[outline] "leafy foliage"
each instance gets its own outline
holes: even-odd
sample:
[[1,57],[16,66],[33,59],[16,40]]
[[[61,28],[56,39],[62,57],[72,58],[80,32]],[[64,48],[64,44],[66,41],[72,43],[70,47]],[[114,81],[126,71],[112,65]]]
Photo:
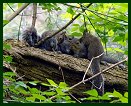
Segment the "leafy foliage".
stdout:
[[125,91],[124,96],[120,93],[115,90],[114,89],[113,93],[109,92],[106,92],[103,96],[99,96],[97,90],[93,89],[94,90],[90,90],[83,93],[87,94],[88,97],[86,98],[81,98],[81,100],[96,101],[96,100],[100,102],[101,101],[109,101],[111,103],[128,103],[128,92],[126,92]]

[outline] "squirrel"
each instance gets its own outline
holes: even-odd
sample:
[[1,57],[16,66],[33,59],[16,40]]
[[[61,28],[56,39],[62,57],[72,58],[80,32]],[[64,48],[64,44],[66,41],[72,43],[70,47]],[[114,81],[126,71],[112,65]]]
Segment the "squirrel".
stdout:
[[[37,31],[35,27],[31,26],[32,27],[29,27],[24,31],[22,35],[22,39],[26,45],[33,47],[35,47],[35,44],[39,43],[37,42],[43,39],[45,37],[51,35],[57,31],[58,30],[54,30],[46,31],[44,33],[43,32],[41,37],[37,35]],[[66,35],[64,34],[67,32],[63,31],[61,32],[60,32],[54,36],[46,40],[39,45],[38,48],[43,49],[45,49],[51,51],[58,51],[58,45],[64,41]]]
[[[80,42],[80,39],[76,38],[73,39],[69,41],[66,40],[66,44],[68,44],[68,49],[70,49],[70,51],[74,52],[71,54],[75,57],[83,58],[87,58],[88,60],[88,47],[86,48],[84,44],[82,43],[84,42]],[[117,61],[119,60],[110,57],[106,55],[103,55],[103,56],[100,62],[101,64],[105,63],[109,63],[114,64],[120,61]],[[124,64],[120,64],[118,65],[120,69],[121,67],[123,70],[126,66]]]
[[[103,52],[104,54],[104,49],[99,39],[96,37],[92,35],[87,32],[84,32],[82,37],[79,39],[76,38],[72,40],[70,44],[71,44],[71,51],[73,51],[75,57],[79,57],[86,58],[89,60],[90,60],[94,57],[96,57],[102,54]],[[99,95],[103,95],[104,93],[104,79],[101,73],[100,75],[99,75],[93,79],[93,85],[94,85],[93,87],[98,90]],[[101,61],[103,56],[101,56],[98,58],[93,59],[91,66],[91,70],[94,75],[100,72],[100,61]],[[84,52],[86,53],[83,53]]]
[[[66,32],[61,32],[52,37],[46,40],[42,43],[40,44],[38,48],[43,49],[45,49],[51,51],[59,51],[58,46],[60,43],[64,41],[65,35]],[[49,30],[51,31],[47,31],[43,32],[41,38],[46,38],[44,37],[49,36],[56,32],[58,30]]]
[[[92,35],[87,32],[84,32],[83,37],[82,37],[79,39],[75,38],[71,40],[69,45],[72,47],[69,47],[73,53],[73,54],[75,57],[86,58],[89,60],[93,59],[92,58],[97,56],[103,53],[104,51],[103,47],[99,39],[96,37]],[[95,74],[99,72],[100,72],[100,63],[102,63],[102,61],[109,63],[115,64],[115,63],[119,62],[119,61],[104,54],[104,55],[97,59],[93,60],[93,62],[91,66],[93,74]],[[99,76],[95,79],[94,80],[94,86],[95,84],[96,88],[100,88],[101,85],[101,89],[98,89],[99,94],[102,95],[103,95],[104,91],[104,80],[101,74],[100,76]],[[126,67],[122,64],[117,65],[121,68],[122,68]]]
[[[96,57],[102,54],[103,52],[104,54],[104,49],[101,43],[100,39],[90,34],[86,31],[84,31],[83,35],[80,39],[80,42],[84,44],[87,50],[85,50],[89,52],[88,53],[87,59],[90,60],[94,57]],[[100,75],[99,75],[93,79],[93,85],[96,85],[92,87],[96,89],[97,89],[97,90],[99,94],[99,95],[103,95],[104,93],[104,79],[101,73]],[[103,55],[97,58],[93,59],[91,66],[91,70],[94,75],[100,72],[101,71],[100,68],[100,62],[102,59]]]
[[72,42],[71,44],[72,39],[74,39],[74,37],[66,36],[65,35],[64,41],[58,45],[59,49],[60,52],[65,54],[72,55],[73,55],[73,52],[71,50],[71,46]]
[[32,27],[29,27],[25,30],[24,31],[22,34],[22,39],[25,43],[26,44],[32,47],[40,40],[40,36],[37,35],[37,29],[36,31],[35,27],[31,26]]

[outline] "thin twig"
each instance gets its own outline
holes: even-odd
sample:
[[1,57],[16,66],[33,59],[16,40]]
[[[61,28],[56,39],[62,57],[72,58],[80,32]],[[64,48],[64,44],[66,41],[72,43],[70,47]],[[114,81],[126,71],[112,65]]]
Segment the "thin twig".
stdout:
[[[107,68],[96,74],[89,78],[84,80],[84,82],[90,81],[92,79],[96,77],[102,73],[103,73],[116,66],[128,60],[128,58],[127,58],[123,60],[115,64],[114,64]],[[79,85],[83,83],[83,81],[80,81],[80,82],[70,87],[69,90],[70,90]]]
[[[92,26],[99,37],[101,38],[101,37],[97,31],[96,31],[95,27],[92,23],[89,17],[87,16],[87,17],[89,21]],[[87,15],[86,12],[84,13]]]
[[13,12],[15,12],[13,8],[11,7],[9,3],[7,3],[7,4]]
[[22,21],[23,14],[22,12],[20,23],[18,33],[18,39],[16,40],[20,41],[19,40],[20,29]]
[[89,64],[87,69],[86,70],[82,80],[85,85],[84,80],[86,75],[91,65],[93,60],[100,57],[105,53],[103,51],[103,53],[97,56],[92,58]]
[[79,100],[69,92],[69,95],[77,101],[77,102],[81,103],[83,103]]

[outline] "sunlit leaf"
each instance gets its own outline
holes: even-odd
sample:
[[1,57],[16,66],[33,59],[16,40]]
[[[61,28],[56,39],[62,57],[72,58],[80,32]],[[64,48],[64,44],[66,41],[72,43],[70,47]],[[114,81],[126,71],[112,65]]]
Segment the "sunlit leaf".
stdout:
[[9,63],[11,63],[13,58],[12,57],[7,55],[3,55],[3,61],[5,61]]
[[108,33],[109,36],[113,36],[114,34],[113,30],[110,30]]
[[37,85],[38,81],[30,81],[29,83],[32,85]]
[[72,15],[71,14],[66,12],[65,14],[61,14],[61,17],[64,19],[69,18],[67,19],[72,19]]
[[10,22],[7,20],[3,20],[3,25],[8,24]]
[[68,85],[64,82],[60,82],[59,87],[62,88],[66,88],[67,86]]
[[91,89],[93,90],[89,90],[85,92],[83,92],[91,96],[97,97],[98,95],[98,93],[96,89]]
[[115,51],[119,52],[124,53],[124,51],[118,48],[114,48]]
[[63,89],[57,88],[56,87],[56,92],[60,95],[67,95],[67,93],[65,93],[61,90]]
[[56,92],[50,92],[52,91],[48,92],[44,91],[43,94],[48,96],[52,96],[56,94]]
[[89,97],[87,98],[85,99],[87,100],[91,100],[89,101],[95,100],[99,100],[99,98],[95,97]]
[[36,88],[31,88],[29,89],[32,94],[36,94],[42,92]]
[[122,96],[123,98],[122,94],[121,94],[115,90],[114,90],[112,94],[113,94],[113,96],[121,98]]
[[35,102],[35,97],[26,97],[27,102],[28,101]]
[[16,76],[16,73],[12,72],[5,72],[4,71],[3,76],[8,76],[13,77],[11,76]]
[[73,36],[77,36],[75,37],[79,36],[77,37],[82,36],[82,33],[78,32],[74,32],[70,35]]
[[128,103],[128,99],[124,97],[123,97],[119,99],[122,103]]
[[124,96],[128,98],[128,92],[126,92],[125,91]]
[[27,88],[27,86],[24,82],[20,81],[16,82],[16,84],[25,88]]
[[75,13],[71,7],[68,7],[67,10],[67,12],[71,14],[72,15],[76,14]]
[[11,49],[11,45],[4,43],[3,44],[3,49],[6,50],[10,50]]
[[47,80],[50,84],[51,85],[55,87],[59,86],[52,80],[48,79]]
[[32,94],[33,96],[34,97],[40,100],[46,100],[46,97],[43,96],[39,94]]

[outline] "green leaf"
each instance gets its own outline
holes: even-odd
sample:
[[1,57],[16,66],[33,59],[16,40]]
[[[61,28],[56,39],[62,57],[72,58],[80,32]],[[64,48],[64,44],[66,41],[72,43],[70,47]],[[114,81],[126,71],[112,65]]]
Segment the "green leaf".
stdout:
[[3,49],[6,50],[10,50],[11,49],[11,45],[4,43],[3,44]]
[[99,99],[102,100],[111,100],[111,97],[110,99],[108,95],[102,95],[104,96],[100,96]]
[[98,93],[96,89],[91,89],[93,90],[89,90],[85,92],[83,92],[91,96],[98,97]]
[[20,8],[23,4],[24,3],[18,3],[18,8]]
[[102,96],[108,96],[110,98],[114,97],[113,93],[109,92],[107,92]]
[[68,7],[67,10],[67,12],[71,14],[72,15],[76,14],[75,13],[72,8],[73,7]]
[[16,83],[16,84],[25,88],[27,88],[27,85],[25,84],[23,83],[25,82],[19,81],[17,82]]
[[95,97],[89,97],[87,98],[85,99],[87,100],[91,100],[89,101],[95,100],[99,100],[99,98]]
[[113,42],[117,42],[123,40],[123,38],[119,36],[118,36],[114,38],[113,41]]
[[21,89],[18,91],[22,94],[26,94],[24,95],[29,94],[29,92],[23,89]]
[[119,99],[122,103],[128,103],[128,99],[124,97],[123,97]]
[[108,33],[109,36],[113,36],[114,34],[113,30],[110,30]]
[[67,86],[68,85],[64,82],[60,82],[59,87],[62,88],[66,88]]
[[11,63],[13,58],[12,57],[7,55],[3,55],[3,60],[6,62]]
[[41,83],[42,85],[47,86],[53,86],[45,83]]
[[56,92],[50,92],[52,91],[48,92],[43,92],[42,94],[49,96],[52,96],[56,94]]
[[124,54],[127,55],[128,55],[128,50],[125,50]]
[[120,36],[116,36],[113,41],[113,42],[124,41],[125,39],[125,34],[121,33],[118,35]]
[[38,81],[32,81],[28,83],[32,84],[30,85],[37,85]]
[[128,43],[124,40],[125,41],[120,41],[117,43],[125,47],[127,44]]
[[33,96],[34,97],[40,100],[46,100],[46,97],[43,96],[39,94],[32,94]]
[[118,48],[114,48],[115,51],[119,52],[124,53],[124,51]]
[[79,26],[79,30],[82,34],[83,33],[85,28],[86,27],[82,26],[80,28]]
[[7,20],[3,20],[3,25],[5,25],[9,23],[9,21]]
[[77,36],[75,37],[82,36],[82,33],[76,32],[74,32],[70,35],[73,36]]
[[16,76],[16,73],[12,72],[4,72],[3,74],[4,76],[8,76],[13,77],[11,76]]
[[128,92],[126,92],[125,91],[124,96],[128,98]]
[[33,94],[41,93],[41,91],[36,88],[29,88],[30,92]]
[[114,90],[112,94],[114,94],[112,95],[119,98],[123,97],[122,94],[121,94],[115,90]]
[[28,101],[35,102],[35,97],[26,97],[27,102]]
[[80,27],[80,25],[78,24],[74,24],[71,26],[75,26]]
[[70,96],[66,96],[65,95],[64,100],[69,101],[67,100],[71,100]]
[[58,86],[53,80],[47,79],[47,80],[50,84],[51,85],[55,87],[59,87]]
[[56,92],[60,95],[67,95],[67,93],[65,93],[61,90],[63,89],[57,88],[56,87]]
[[71,31],[73,32],[79,30],[79,27],[77,26],[73,26],[75,27],[72,27]]

